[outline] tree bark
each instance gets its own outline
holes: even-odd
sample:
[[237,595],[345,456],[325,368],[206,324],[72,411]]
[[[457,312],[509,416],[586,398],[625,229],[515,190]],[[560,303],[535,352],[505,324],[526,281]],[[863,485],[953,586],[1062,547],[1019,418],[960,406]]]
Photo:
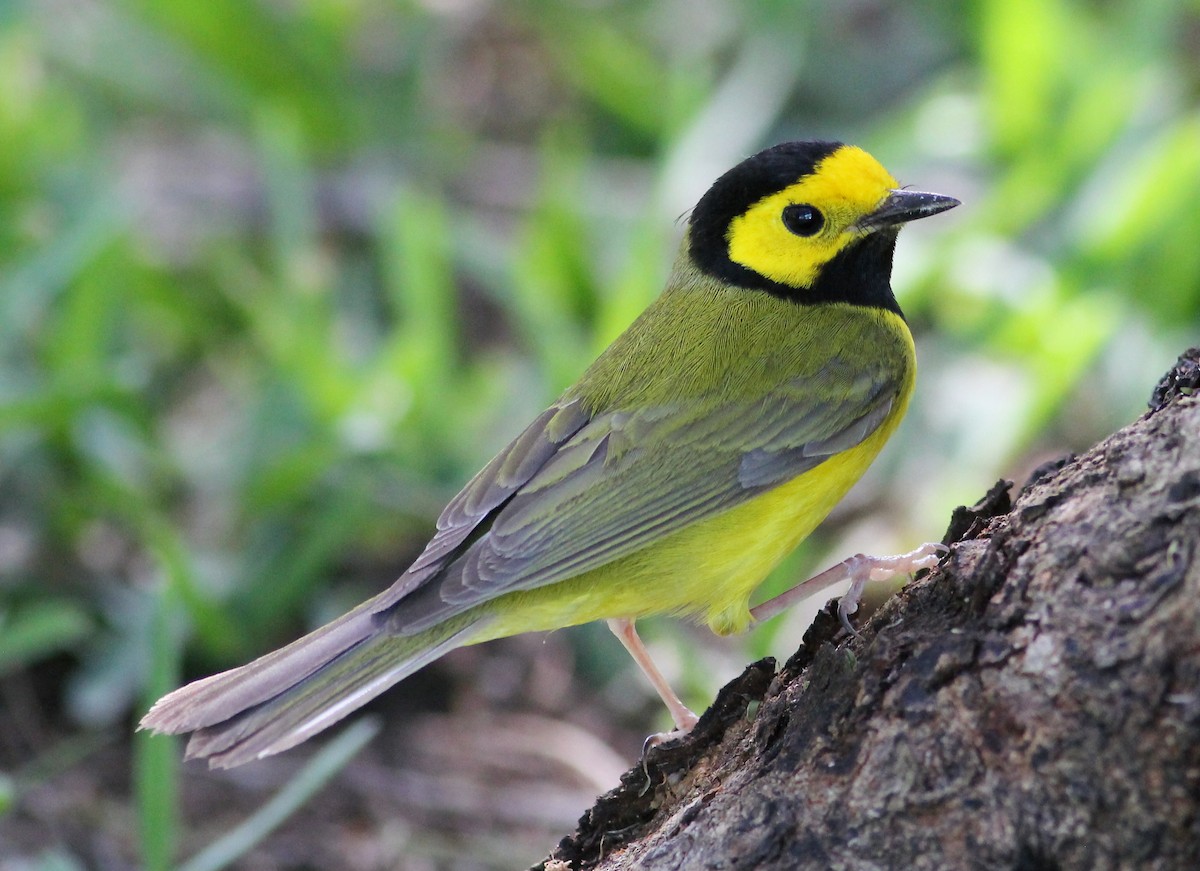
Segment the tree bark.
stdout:
[[616,790],[602,797],[539,869],[1033,869],[1200,868],[1200,395],[1200,351],[1192,349],[1156,388],[1150,412],[1083,455],[1040,468],[1010,507],[1005,481],[974,508],[957,511],[946,538],[952,551],[934,571],[910,584],[862,627],[860,638],[845,638],[828,608],[806,635],[802,647],[777,674],[771,660],[756,663],[725,688],[689,738],[651,749]]

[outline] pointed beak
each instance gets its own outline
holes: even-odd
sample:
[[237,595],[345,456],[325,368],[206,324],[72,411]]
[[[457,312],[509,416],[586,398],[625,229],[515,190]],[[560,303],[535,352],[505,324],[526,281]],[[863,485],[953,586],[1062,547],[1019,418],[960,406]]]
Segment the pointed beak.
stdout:
[[953,197],[932,193],[907,190],[892,190],[875,211],[860,219],[857,225],[858,229],[864,232],[871,232],[886,227],[897,225],[933,215],[960,205],[960,201]]

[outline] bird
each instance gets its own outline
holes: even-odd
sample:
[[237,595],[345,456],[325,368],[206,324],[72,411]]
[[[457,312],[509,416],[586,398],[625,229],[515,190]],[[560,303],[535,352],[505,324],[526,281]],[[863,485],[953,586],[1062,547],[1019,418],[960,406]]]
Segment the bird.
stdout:
[[846,627],[865,583],[936,564],[941,547],[927,544],[897,558],[856,556],[751,609],[751,596],[771,569],[813,531],[859,478],[900,423],[915,387],[915,348],[890,282],[894,248],[901,225],[960,205],[954,197],[903,188],[875,158],[859,147],[830,140],[786,141],[750,156],[719,177],[691,210],[665,289],[568,389],[492,459],[445,507],[424,550],[391,586],[316,631],[247,664],[188,684],[158,700],[138,728],[191,736],[185,755],[227,768],[286,750],[329,727],[405,677],[459,646],[605,619],[666,703],[679,734],[697,722],[653,663],[637,634],[635,620],[661,614],[694,619],[721,635],[739,632],[838,581],[852,581],[838,608]]

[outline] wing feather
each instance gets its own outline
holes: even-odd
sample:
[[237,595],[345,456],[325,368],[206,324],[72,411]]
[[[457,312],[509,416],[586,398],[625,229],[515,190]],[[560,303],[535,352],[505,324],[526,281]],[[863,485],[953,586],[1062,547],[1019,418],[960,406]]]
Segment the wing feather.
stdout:
[[[493,462],[447,507],[437,536],[414,566],[424,574],[383,606],[390,607],[419,585],[433,584],[396,613],[396,628],[406,634],[420,631],[449,616],[510,592],[531,589],[562,581],[632,553],[688,525],[728,509],[813,468],[831,456],[856,445],[873,433],[892,410],[903,383],[882,370],[848,373],[846,364],[834,359],[818,377],[785,381],[761,396],[743,400],[607,411],[588,420],[577,403],[549,410]],[[552,434],[541,432],[552,422],[570,421]]]
[[437,520],[437,531],[423,551],[398,580],[375,600],[373,611],[377,613],[387,610],[438,575],[457,554],[470,537],[550,460],[560,453],[561,447],[587,423],[589,416],[578,399],[555,404],[542,413],[512,442],[486,465],[447,505]]

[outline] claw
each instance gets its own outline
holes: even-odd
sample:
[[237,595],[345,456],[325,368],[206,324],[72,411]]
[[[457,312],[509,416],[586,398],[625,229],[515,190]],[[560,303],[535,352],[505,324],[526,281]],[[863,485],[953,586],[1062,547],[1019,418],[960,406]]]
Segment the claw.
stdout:
[[650,749],[686,736],[690,734],[690,730],[675,729],[668,732],[664,732],[654,733],[646,737],[643,745],[642,752],[643,758]]
[[868,582],[883,582],[901,574],[911,574],[923,569],[932,568],[940,561],[941,555],[949,551],[948,547],[939,543],[927,543],[907,553],[888,557],[877,557],[858,554],[844,561],[846,575],[851,581],[850,589],[839,599],[838,614],[843,627],[852,635],[858,637],[859,633],[850,624],[849,617],[857,611],[861,596]]

